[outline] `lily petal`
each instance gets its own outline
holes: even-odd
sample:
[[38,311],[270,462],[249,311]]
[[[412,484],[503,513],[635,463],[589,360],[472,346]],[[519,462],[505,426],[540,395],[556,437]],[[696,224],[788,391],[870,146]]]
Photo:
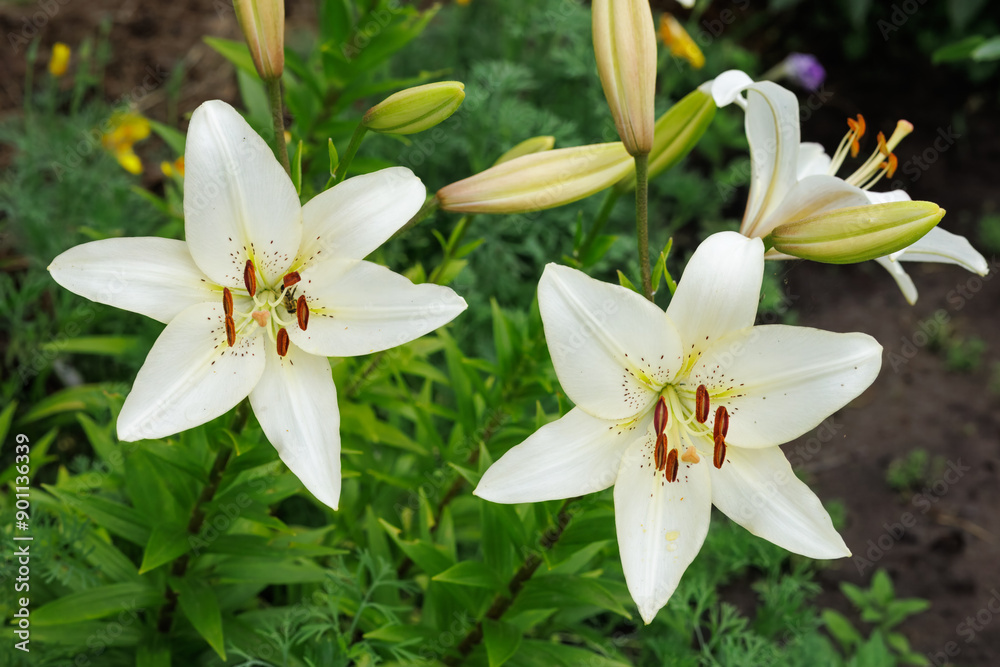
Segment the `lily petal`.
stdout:
[[866,194],[871,204],[888,203],[902,201],[909,201],[911,198],[905,190],[898,189],[887,192],[878,192],[866,191]]
[[823,174],[808,176],[791,186],[786,192],[781,202],[755,227],[752,235],[763,238],[778,226],[837,209],[867,205],[871,203],[867,192],[836,177]]
[[550,263],[545,268],[538,287],[538,299],[551,358],[562,387],[576,405],[595,417],[613,420],[629,419],[646,409],[656,397],[656,391],[674,377],[682,358],[681,341],[670,321],[658,307],[629,289],[596,280],[575,269]]
[[407,168],[393,167],[347,179],[310,200],[302,209],[304,235],[294,265],[298,267],[328,256],[357,259],[363,259],[388,239],[416,214],[424,203],[426,191],[423,183]]
[[913,261],[955,264],[981,276],[986,276],[990,268],[984,256],[973,248],[966,238],[943,229],[935,227],[919,240],[906,248],[896,257],[897,261]]
[[820,501],[807,485],[796,477],[790,465],[779,447],[750,450],[731,446],[722,469],[710,468],[713,504],[729,517],[752,533],[788,550],[811,558],[824,559],[847,557],[851,555],[843,540],[834,528],[829,515]]
[[801,180],[807,176],[828,174],[832,162],[830,157],[826,153],[824,148],[821,144],[813,142],[804,142],[799,145],[799,149],[797,163],[797,179]]
[[193,112],[186,141],[184,194],[185,235],[195,263],[216,283],[230,287],[242,287],[246,260],[251,259],[267,284],[275,284],[288,269],[298,250],[302,236],[301,210],[294,186],[264,141],[230,105],[217,100],[204,103]]
[[145,315],[167,324],[184,309],[196,303],[221,301],[221,291],[206,280],[205,275],[193,261],[185,243],[176,239],[150,238],[118,238],[95,241],[74,247],[57,256],[48,268],[54,280],[63,287],[90,300]]
[[857,333],[835,333],[804,327],[777,325],[763,325],[735,333],[711,344],[691,371],[690,384],[705,384],[712,398],[712,406],[725,405],[730,413],[728,443],[736,447],[762,448],[782,444],[806,433],[863,392],[875,379],[881,366],[881,346],[869,335]]
[[888,256],[876,258],[875,261],[888,271],[895,281],[903,294],[907,302],[912,306],[917,300],[918,296],[918,292],[912,279],[902,266],[900,262]]
[[754,83],[752,78],[744,72],[739,70],[729,70],[720,74],[713,80],[699,86],[704,92],[709,92],[715,101],[717,106],[721,108],[735,102],[742,108],[746,109],[747,103],[741,93]]
[[740,231],[746,236],[756,236],[758,227],[782,201],[788,191],[796,181],[798,155],[800,140],[798,100],[792,92],[772,82],[758,82],[747,88],[748,105],[746,112],[745,125],[751,153],[751,180],[747,207]]
[[310,314],[307,331],[302,331],[296,325],[288,328],[291,342],[308,352],[322,356],[355,356],[392,348],[411,341],[451,321],[468,306],[451,288],[428,284],[415,285],[406,278],[386,268],[366,261],[330,258],[301,271],[300,293],[305,295]]
[[157,339],[147,357],[124,404],[117,423],[118,438],[123,441],[160,438],[200,425],[227,412],[250,393],[264,372],[265,360],[262,336],[240,336],[232,349],[227,344],[222,303],[200,303],[185,309],[171,321]]
[[617,477],[622,456],[629,445],[644,435],[652,420],[652,412],[632,424],[620,424],[591,416],[579,408],[574,408],[563,417],[542,427],[526,440],[508,451],[487,470],[474,492],[477,496],[493,502],[504,503],[538,502],[575,497],[605,489],[612,485]]
[[337,510],[341,491],[340,434],[340,418],[335,387],[327,358],[313,355],[291,345],[286,356],[280,357],[273,346],[268,346],[266,367],[259,382],[250,394],[250,401],[256,416],[267,438],[278,452],[281,459],[315,497],[333,509]]
[[662,473],[654,475],[654,469],[650,464],[652,444],[649,437],[634,442],[623,457],[614,492],[615,513],[618,541],[626,583],[645,623],[649,624],[674,592],[684,572],[699,552],[709,528],[711,509],[711,480],[706,459],[696,464],[681,463],[677,480],[671,483],[665,481]]
[[734,232],[722,232],[710,236],[698,246],[685,268],[682,277],[667,309],[667,315],[677,328],[687,353],[697,352],[712,340],[753,325],[756,315],[762,281],[764,261],[763,244],[759,239],[751,239]]

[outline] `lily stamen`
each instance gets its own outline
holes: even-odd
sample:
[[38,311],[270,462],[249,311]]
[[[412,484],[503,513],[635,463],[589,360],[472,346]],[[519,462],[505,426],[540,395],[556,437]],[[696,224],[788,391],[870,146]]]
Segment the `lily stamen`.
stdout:
[[698,386],[696,393],[696,408],[695,417],[699,423],[704,424],[708,418],[710,406],[710,400],[707,388],[703,384]]
[[232,315],[225,315],[225,326],[228,346],[233,347],[236,341],[236,327]]
[[231,318],[233,315],[233,300],[232,295],[230,290],[227,287],[223,289],[223,300],[224,312],[226,316]]
[[713,465],[720,470],[725,461],[727,446],[724,437],[720,434],[714,438]]
[[277,352],[279,356],[284,357],[287,353],[289,348],[290,342],[289,336],[285,328],[279,328],[276,339]]
[[678,461],[678,454],[677,449],[671,449],[667,457],[665,467],[665,474],[667,481],[672,482],[677,481],[678,470],[679,466]]
[[857,186],[867,191],[885,175],[892,177],[896,170],[899,161],[892,150],[913,130],[913,125],[907,121],[900,120],[890,138],[886,140],[884,134],[880,132],[877,139],[878,143],[876,150],[872,154],[856,171],[844,180],[848,183]]
[[293,286],[298,283],[301,279],[300,275],[296,270],[287,274],[283,278],[283,287],[287,289]]
[[866,124],[863,116],[859,113],[856,120],[849,118],[847,120],[849,131],[842,139],[833,155],[829,173],[834,175],[842,164],[849,150],[852,157],[856,157],[860,150],[860,139],[864,136],[866,129]]
[[299,328],[304,332],[307,328],[309,317],[309,311],[306,300],[305,295],[300,295],[296,303],[296,315]]
[[663,434],[666,427],[669,416],[665,398],[661,395],[657,402],[654,413],[654,424],[655,432],[659,435]]
[[667,461],[667,455],[666,451],[668,447],[668,442],[666,434],[660,433],[657,437],[654,452],[654,462],[656,471],[663,471]]
[[728,410],[723,406],[719,406],[716,411],[714,425],[714,438],[722,437],[723,439],[727,435],[729,426],[729,417]]
[[248,293],[252,297],[256,295],[257,289],[256,271],[252,260],[248,259],[246,262],[244,269],[244,283]]

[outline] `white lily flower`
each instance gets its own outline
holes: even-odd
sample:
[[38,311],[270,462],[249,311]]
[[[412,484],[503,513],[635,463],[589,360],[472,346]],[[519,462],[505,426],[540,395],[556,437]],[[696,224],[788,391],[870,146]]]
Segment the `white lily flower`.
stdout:
[[336,510],[341,490],[339,411],[328,356],[355,356],[404,344],[452,320],[467,304],[450,289],[434,285],[417,285],[384,267],[362,260],[414,215],[426,198],[423,183],[406,168],[393,168],[349,179],[300,206],[294,186],[267,146],[234,109],[219,100],[203,103],[193,114],[187,138],[184,206],[186,242],[160,238],[122,238],[90,242],[71,249],[54,259],[48,270],[60,285],[91,300],[140,313],[167,324],[139,372],[116,425],[122,441],[165,437],[224,415],[247,395],[262,429],[288,467],[318,499]]
[[[836,176],[848,154],[857,156],[860,141],[866,130],[864,118],[848,119],[849,131],[831,157],[816,143],[800,143],[799,102],[793,93],[772,82],[755,83],[744,73],[734,70],[722,74],[708,85],[719,106],[733,101],[746,110],[746,130],[751,152],[751,183],[747,206],[740,230],[746,236],[763,238],[778,226],[836,209],[908,200],[908,195],[902,189],[883,193],[869,191],[884,176],[892,176],[898,164],[892,150],[914,129],[908,121],[900,120],[888,140],[879,132],[877,148],[867,160],[851,174],[842,178]],[[924,261],[955,264],[980,275],[988,274],[987,261],[965,238],[936,227],[904,250],[875,260],[893,275],[909,304],[917,300],[917,291],[912,281],[900,265],[900,261]],[[787,255],[772,251],[766,256],[770,259],[788,259]]]
[[630,290],[593,279],[574,269],[548,264],[537,290],[546,337],[560,384],[577,406],[506,453],[484,475],[474,494],[499,503],[537,502],[578,496],[614,486],[617,534],[627,586],[646,624],[664,606],[707,536],[712,504],[749,531],[791,551],[815,558],[837,558],[851,555],[817,497],[794,474],[778,445],[806,433],[862,392],[875,379],[881,364],[881,346],[868,335],[831,333],[809,328],[778,325],[753,326],[763,273],[763,242],[726,231],[709,237],[693,254],[666,312]]

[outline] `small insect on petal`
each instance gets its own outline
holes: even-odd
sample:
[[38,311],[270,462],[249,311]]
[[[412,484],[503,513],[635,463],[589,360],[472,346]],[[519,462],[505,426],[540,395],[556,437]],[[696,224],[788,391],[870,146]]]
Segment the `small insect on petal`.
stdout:
[[663,433],[667,424],[669,415],[664,396],[660,396],[657,402],[654,412],[654,428],[658,436]]
[[289,336],[285,328],[280,328],[276,336],[277,352],[281,357],[286,356],[289,348],[290,341]]
[[228,346],[231,347],[235,344],[236,338],[236,329],[234,320],[231,315],[226,315],[225,320],[226,333]]
[[233,314],[233,300],[231,292],[228,288],[224,288],[223,293],[223,301],[225,316],[231,318]]
[[720,435],[723,439],[728,435],[729,421],[729,415],[727,409],[723,406],[719,406],[716,411],[715,415],[714,430],[714,437],[719,439]]
[[667,457],[665,474],[666,478],[669,482],[674,482],[677,478],[679,465],[678,462],[678,453],[677,449],[672,449]]
[[725,460],[727,446],[723,437],[716,436],[714,440],[714,444],[713,463],[716,468],[720,470]]
[[305,295],[300,295],[296,303],[296,312],[299,328],[304,332],[307,328],[309,317],[309,311],[306,300]]
[[298,283],[301,279],[300,275],[297,271],[293,271],[284,276],[283,281],[283,287],[287,289],[288,288]]
[[253,261],[248,259],[245,265],[244,272],[244,280],[245,286],[250,296],[256,295],[257,289],[256,273]]
[[662,433],[658,435],[654,451],[654,462],[656,470],[661,471],[663,470],[667,460],[667,436]]
[[710,401],[708,391],[705,385],[699,385],[696,392],[696,410],[695,414],[696,418],[699,423],[705,423],[708,419],[710,407]]

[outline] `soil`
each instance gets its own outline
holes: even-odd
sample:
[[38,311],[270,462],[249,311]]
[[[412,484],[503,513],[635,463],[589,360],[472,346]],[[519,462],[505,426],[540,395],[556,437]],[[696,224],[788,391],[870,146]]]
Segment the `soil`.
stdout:
[[[987,256],[994,270],[985,280],[957,268],[933,264],[908,264],[921,295],[915,307],[907,305],[889,275],[876,265],[839,267],[802,263],[774,265],[771,269],[782,274],[799,324],[837,331],[861,331],[873,335],[885,348],[882,373],[871,389],[813,434],[784,447],[794,465],[807,473],[811,485],[824,501],[839,500],[846,508],[845,540],[855,554],[823,571],[824,592],[818,603],[852,614],[836,588],[843,580],[866,586],[875,567],[889,570],[899,596],[930,599],[931,610],[906,622],[902,628],[915,647],[935,664],[1000,665],[1000,495],[1000,370],[999,281],[997,257]],[[902,169],[895,179],[916,198],[936,201],[949,211],[943,227],[975,238],[975,223],[983,213],[997,210],[996,184],[1000,182],[1000,143],[995,85],[992,96],[979,95],[949,68],[932,68],[925,58],[898,58],[864,74],[856,65],[838,64],[839,45],[819,38],[811,47],[828,68],[831,96],[803,125],[803,138],[834,147],[846,128],[844,117],[862,111],[871,125],[890,132],[896,118],[906,117],[918,128],[897,151]],[[53,1],[0,6],[0,27],[7,43],[35,16],[41,38],[40,69],[56,40],[77,46],[85,36],[97,37],[102,19],[109,19],[113,57],[107,70],[105,94],[110,101],[123,98],[153,72],[163,80],[177,63],[184,62],[184,84],[177,104],[180,119],[208,97],[236,101],[234,70],[200,40],[206,35],[239,39],[230,0],[180,0],[172,3],[111,0]],[[886,482],[889,465],[919,447],[937,461],[916,488],[897,492]],[[936,344],[943,322],[951,333],[944,339],[982,339],[987,348],[971,371],[953,370]],[[0,108],[4,115],[17,113],[22,103],[25,63],[23,47],[0,68]],[[159,85],[137,101],[143,113],[168,122],[166,87]],[[311,22],[312,2],[287,0],[288,27]],[[881,75],[888,69],[894,72],[891,96]],[[933,143],[940,135],[953,137],[943,151]],[[957,111],[965,121],[948,130]],[[0,167],[10,157],[0,150]],[[49,17],[44,9],[59,8]]]

